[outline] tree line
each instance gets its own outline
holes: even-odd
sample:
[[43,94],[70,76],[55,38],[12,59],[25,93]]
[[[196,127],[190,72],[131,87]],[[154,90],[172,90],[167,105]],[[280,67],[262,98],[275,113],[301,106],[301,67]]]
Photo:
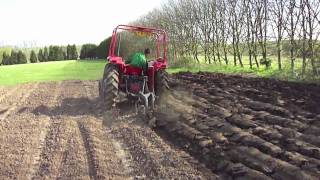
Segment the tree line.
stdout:
[[[78,54],[77,50],[76,45],[67,45],[66,47],[64,46],[51,46],[38,49],[40,50],[36,54],[35,50],[31,50],[29,58],[29,62],[31,63],[44,62],[50,61],[69,60],[74,60],[78,59]],[[6,52],[3,52],[2,57],[2,61],[0,65],[4,65],[23,64],[28,63],[28,59],[26,53],[25,54],[22,50],[16,51],[18,50],[12,50],[10,55]]]
[[19,64],[23,64],[27,63],[27,59],[26,54],[21,51],[22,50],[18,51],[12,50],[10,55],[5,52],[3,54],[3,58],[1,64],[2,65],[8,65]]
[[[170,41],[170,48],[173,57],[186,56],[190,56],[199,62],[199,56],[203,55],[206,63],[211,63],[230,64],[244,66],[244,56],[248,56],[250,68],[258,67],[262,64],[267,66],[270,65],[270,56],[276,57],[279,70],[283,69],[285,64],[289,64],[289,67],[292,73],[298,70],[303,76],[307,69],[310,68],[313,75],[319,75],[318,69],[320,61],[320,43],[318,39],[320,34],[320,0],[207,0],[169,0],[159,8],[155,9],[139,19],[134,24],[163,28],[168,32]],[[297,69],[297,63],[303,64],[300,69]],[[290,60],[286,63],[284,56]]]
[[109,46],[111,42],[111,37],[108,38],[104,40],[98,45],[94,44],[90,44],[90,43],[82,45],[80,52],[80,59],[106,59],[108,55]]
[[75,60],[78,58],[78,54],[77,50],[76,45],[68,45],[67,47],[59,46],[49,46],[49,48],[45,47],[43,48],[45,49],[40,49],[37,55],[39,61],[42,62],[50,61],[69,60]]
[[[111,41],[111,36],[101,42],[99,45],[89,43],[81,45],[80,55],[78,54],[76,45],[60,46],[52,46],[40,48],[37,53],[33,50],[31,50],[29,58],[29,63],[44,62],[50,61],[69,60],[75,60],[79,58],[82,59],[106,59],[108,55],[109,46]],[[21,64],[28,62],[26,54],[20,50],[17,52],[16,50],[12,50],[10,55],[6,52],[2,53],[3,58],[2,63],[0,61],[0,65],[4,65]],[[17,59],[17,53],[19,53],[23,60]]]

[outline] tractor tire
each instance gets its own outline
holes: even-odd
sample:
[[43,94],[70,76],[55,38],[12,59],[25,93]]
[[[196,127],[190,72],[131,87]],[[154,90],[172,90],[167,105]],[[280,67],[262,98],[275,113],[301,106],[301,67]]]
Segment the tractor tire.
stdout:
[[99,96],[102,100],[104,98],[103,89],[103,85],[102,87],[103,81],[104,80],[99,80],[98,85],[99,89],[98,87],[99,91]]
[[155,95],[159,97],[160,100],[166,92],[170,89],[169,86],[169,77],[168,73],[164,70],[160,70],[156,72],[155,83]]
[[105,67],[104,73],[102,81],[100,85],[101,88],[103,88],[103,91],[101,91],[105,109],[107,110],[111,110],[116,104],[118,100],[119,96],[118,83],[119,85],[119,74],[117,66],[112,64],[107,64]]

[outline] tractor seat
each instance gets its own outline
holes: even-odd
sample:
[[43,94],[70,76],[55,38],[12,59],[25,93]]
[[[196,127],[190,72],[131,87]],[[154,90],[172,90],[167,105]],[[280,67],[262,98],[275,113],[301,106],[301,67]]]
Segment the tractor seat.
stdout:
[[136,75],[140,76],[142,75],[143,69],[139,67],[134,67],[129,64],[125,64],[125,69],[124,74],[131,75]]

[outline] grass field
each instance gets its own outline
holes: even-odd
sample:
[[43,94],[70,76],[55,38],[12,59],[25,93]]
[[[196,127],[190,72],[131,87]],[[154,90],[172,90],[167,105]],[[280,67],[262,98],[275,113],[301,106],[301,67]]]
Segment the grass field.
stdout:
[[[94,80],[102,78],[103,69],[107,61],[102,60],[90,61],[80,60],[76,61],[72,60],[69,61],[58,61],[41,63],[20,65],[0,66],[0,85],[13,85],[21,83],[32,82],[50,81],[69,80]],[[239,66],[234,66],[231,64],[227,66],[226,65],[212,64],[206,64],[203,63],[199,64],[193,64],[183,67],[172,67],[168,69],[168,73],[174,73],[183,71],[187,71],[196,72],[200,71],[217,72],[231,74],[250,74],[265,77],[278,78],[284,80],[298,80],[293,77],[288,75],[289,68],[288,63],[284,63],[286,70],[282,71],[278,71],[276,63],[273,63],[271,68],[267,69],[263,67],[250,69],[247,64],[243,69]],[[312,81],[315,82],[319,82],[319,78]],[[246,61],[244,58],[244,64]]]
[[0,66],[0,85],[12,85],[21,83],[32,82],[51,81],[55,81],[71,79],[76,80],[74,79],[85,80],[92,80],[100,78],[102,75],[103,69],[106,61],[77,61],[71,60],[73,61],[58,61],[41,63],[18,65]]

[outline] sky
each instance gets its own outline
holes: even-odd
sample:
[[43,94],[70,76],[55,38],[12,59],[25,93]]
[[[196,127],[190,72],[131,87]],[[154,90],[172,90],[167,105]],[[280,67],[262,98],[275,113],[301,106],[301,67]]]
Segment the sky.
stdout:
[[0,46],[8,45],[21,46],[33,46],[56,45],[76,44],[93,43],[97,44],[106,38],[111,35],[113,28],[120,24],[126,24],[135,20],[153,9],[161,6],[163,0],[0,0]]

